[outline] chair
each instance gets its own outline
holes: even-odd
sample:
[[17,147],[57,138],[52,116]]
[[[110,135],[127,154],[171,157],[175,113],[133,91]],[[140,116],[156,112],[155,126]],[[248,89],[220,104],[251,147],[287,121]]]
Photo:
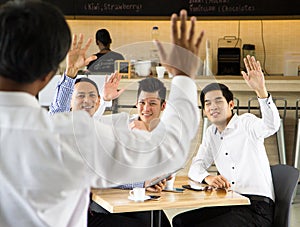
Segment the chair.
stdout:
[[290,209],[292,201],[293,193],[298,183],[299,175],[299,170],[289,165],[278,164],[271,167],[272,178],[273,182],[275,195],[275,207],[274,212],[273,227],[289,227],[290,219]]

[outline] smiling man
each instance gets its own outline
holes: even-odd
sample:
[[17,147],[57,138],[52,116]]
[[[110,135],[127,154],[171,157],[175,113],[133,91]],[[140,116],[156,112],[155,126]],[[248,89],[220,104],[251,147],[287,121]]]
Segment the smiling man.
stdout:
[[[253,57],[248,56],[244,61],[247,69],[247,73],[242,71],[243,77],[250,88],[254,90],[258,98],[263,118],[259,118],[252,114],[246,113],[239,116],[232,112],[234,105],[232,93],[226,85],[217,83],[210,84],[203,88],[201,92],[200,99],[204,112],[212,124],[207,130],[205,134],[201,145],[197,154],[193,159],[188,175],[193,180],[199,182],[205,182],[215,188],[229,188],[249,198],[251,202],[251,205],[242,206],[214,207],[198,209],[182,213],[174,217],[173,222],[173,227],[194,226],[226,227],[239,226],[272,226],[274,202],[274,192],[270,166],[264,144],[264,139],[277,132],[280,125],[280,116],[271,96],[267,91],[263,73],[259,62]],[[210,175],[207,170],[213,163],[215,164],[220,175]]]
[[98,108],[100,104],[100,96],[97,85],[96,86],[95,82],[87,78],[78,78],[75,83],[74,90],[71,101],[71,109],[74,110],[84,110],[90,114],[91,116],[95,113]]
[[159,122],[159,118],[161,113],[166,107],[166,88],[163,83],[159,80],[155,78],[150,77],[139,81],[139,86],[137,94],[137,102],[136,106],[137,108],[138,114],[133,116],[131,119],[130,128],[132,129],[136,128],[150,131],[154,129]]

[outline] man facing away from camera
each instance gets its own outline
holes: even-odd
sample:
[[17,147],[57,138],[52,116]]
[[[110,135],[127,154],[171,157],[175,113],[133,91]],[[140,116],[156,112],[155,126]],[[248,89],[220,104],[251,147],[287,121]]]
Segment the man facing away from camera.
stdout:
[[0,7],[0,121],[1,143],[0,176],[1,183],[0,196],[0,221],[2,226],[86,226],[90,187],[108,187],[155,177],[175,170],[184,165],[189,155],[190,144],[197,131],[199,116],[197,104],[197,88],[193,80],[199,60],[194,56],[198,54],[203,34],[194,35],[195,17],[191,17],[191,27],[189,32],[186,25],[186,11],[182,10],[180,14],[181,30],[177,30],[177,14],[171,16],[172,36],[172,47],[170,53],[167,53],[161,43],[157,42],[162,62],[175,77],[172,81],[168,103],[165,112],[156,128],[150,132],[139,130],[128,130],[127,120],[129,116],[125,114],[115,114],[109,125],[96,121],[85,111],[76,111],[49,116],[48,111],[39,106],[36,96],[54,76],[60,63],[65,57],[70,48],[79,53],[85,46],[74,37],[72,42],[70,31],[62,13],[55,7],[45,1],[10,1]]

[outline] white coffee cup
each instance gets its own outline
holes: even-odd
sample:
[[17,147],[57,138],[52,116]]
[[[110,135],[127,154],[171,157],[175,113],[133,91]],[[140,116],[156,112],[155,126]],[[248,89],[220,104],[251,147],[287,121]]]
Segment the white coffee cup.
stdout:
[[156,66],[157,77],[160,79],[164,78],[165,68],[164,66]]
[[174,186],[174,182],[176,177],[176,174],[172,174],[172,178],[170,180],[166,181],[166,185],[165,189],[172,190],[173,190]]
[[138,188],[134,188],[131,190],[129,192],[130,197],[135,201],[144,201],[145,199],[145,188],[140,188],[136,187]]
[[168,72],[168,76],[170,79],[174,77],[170,72]]

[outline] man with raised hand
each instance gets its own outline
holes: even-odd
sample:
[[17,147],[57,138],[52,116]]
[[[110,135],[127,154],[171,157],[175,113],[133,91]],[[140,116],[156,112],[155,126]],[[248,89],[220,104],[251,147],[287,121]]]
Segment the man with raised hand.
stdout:
[[[44,1],[9,1],[0,7],[0,120],[1,143],[0,176],[1,183],[0,196],[0,220],[2,226],[86,226],[90,187],[106,187],[153,178],[166,172],[170,172],[184,165],[189,155],[190,144],[196,133],[200,116],[197,104],[197,89],[193,79],[196,71],[187,71],[176,63],[181,63],[180,58],[188,69],[194,68],[193,54],[198,54],[199,48],[203,34],[201,33],[194,45],[194,33],[195,19],[191,20],[190,36],[186,38],[186,12],[181,10],[181,35],[177,31],[177,15],[172,15],[172,38],[174,45],[170,55],[165,52],[161,44],[159,45],[163,63],[168,65],[175,76],[172,82],[168,105],[158,126],[151,132],[136,130],[128,131],[127,121],[121,122],[129,116],[125,114],[113,115],[110,126],[94,120],[84,111],[76,111],[49,116],[48,111],[39,106],[36,96],[54,76],[60,63],[65,57],[70,47],[71,41],[70,30],[62,13],[54,6]],[[71,48],[80,51],[82,43],[73,42]],[[188,57],[184,54],[193,52]]]

